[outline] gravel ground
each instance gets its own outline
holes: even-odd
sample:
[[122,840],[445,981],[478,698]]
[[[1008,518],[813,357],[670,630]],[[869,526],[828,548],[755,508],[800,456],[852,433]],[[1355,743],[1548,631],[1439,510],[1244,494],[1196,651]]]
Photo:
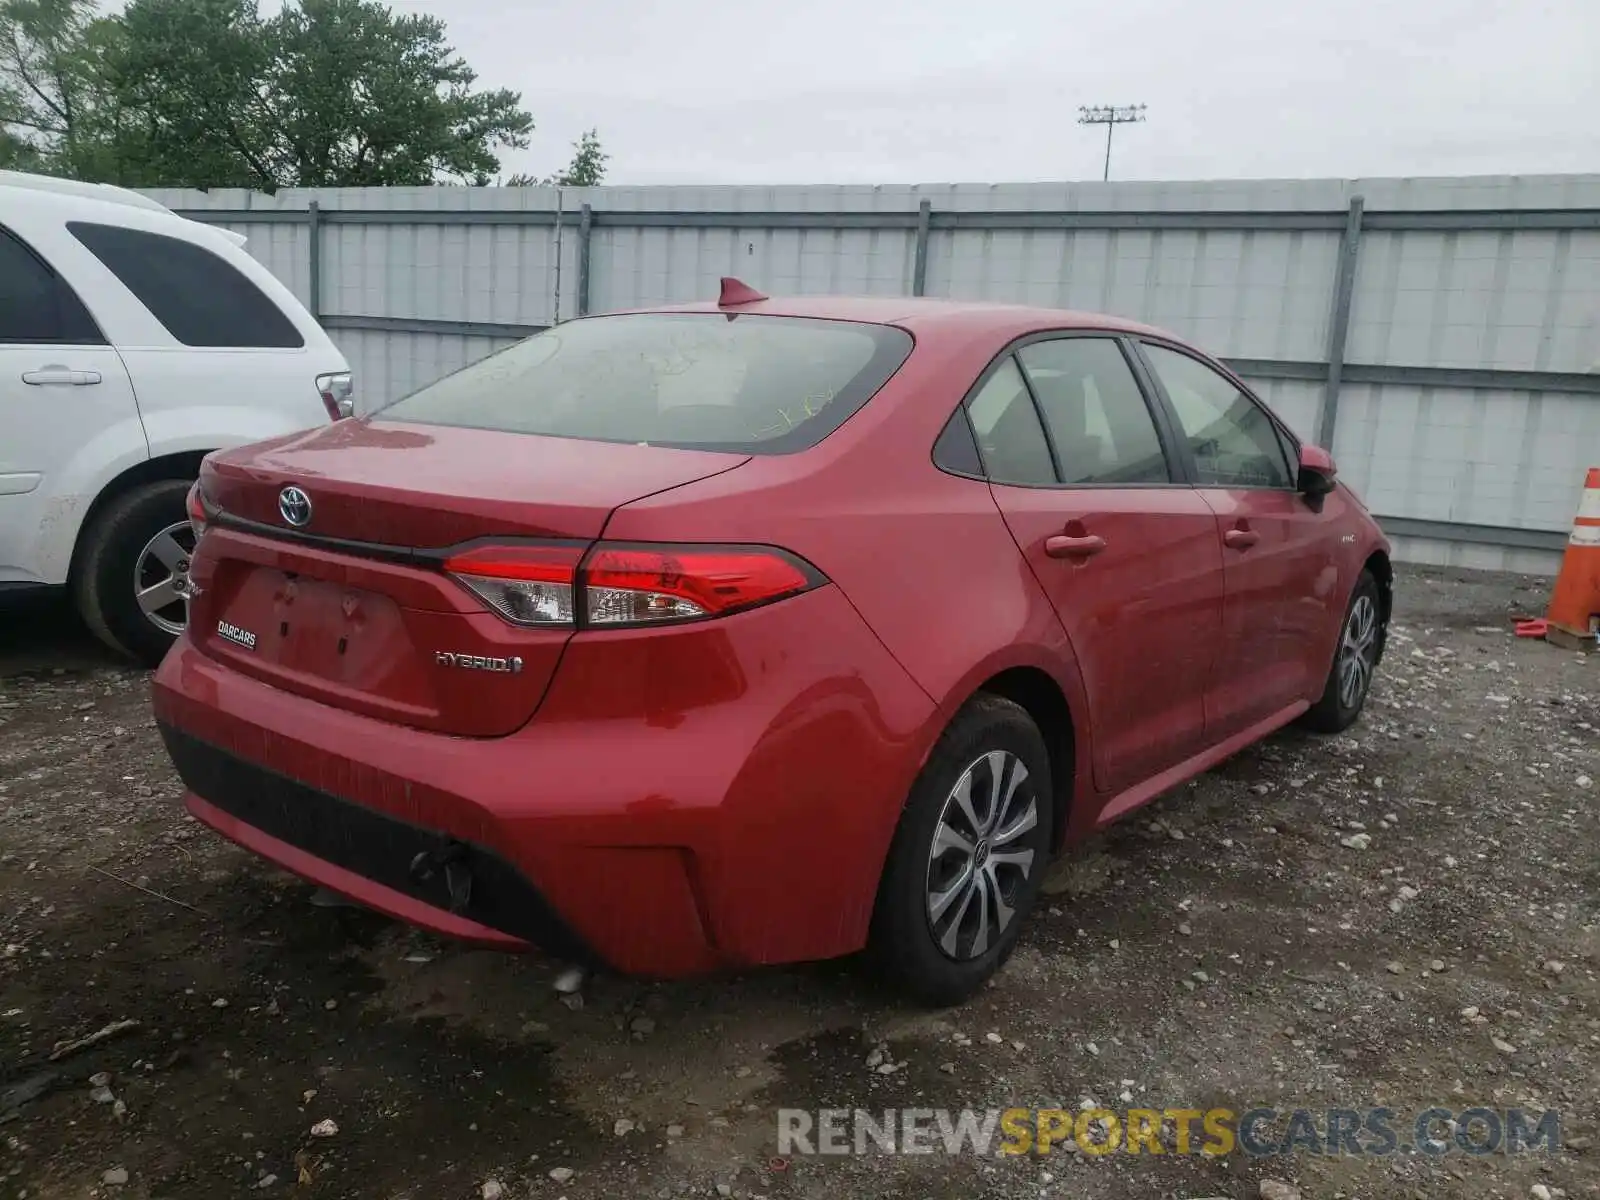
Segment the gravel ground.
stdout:
[[[1016,956],[998,980],[965,1008],[930,1015],[898,1005],[847,962],[669,985],[596,977],[571,996],[556,991],[559,963],[462,950],[356,910],[313,907],[308,887],[269,869],[188,821],[149,715],[146,676],[109,661],[51,605],[0,612],[0,1196],[179,1199],[233,1195],[402,1198],[731,1196],[806,1197],[1313,1197],[1600,1196],[1600,1162],[1589,1148],[1600,1090],[1600,866],[1595,808],[1600,702],[1595,660],[1509,636],[1510,615],[1543,607],[1543,581],[1406,571],[1390,651],[1365,719],[1345,738],[1284,733],[1151,806],[1063,860]],[[776,1157],[778,1108],[1080,1106],[1091,1100],[1117,1108],[1498,1108],[1561,1109],[1561,1153],[1374,1157],[1142,1155]],[[116,1022],[138,1023],[81,1050],[51,1051]]]

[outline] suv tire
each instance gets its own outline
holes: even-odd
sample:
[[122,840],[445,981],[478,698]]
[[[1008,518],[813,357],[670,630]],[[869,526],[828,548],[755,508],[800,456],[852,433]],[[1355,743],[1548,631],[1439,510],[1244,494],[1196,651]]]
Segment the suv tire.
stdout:
[[[157,623],[140,605],[138,573],[153,566],[156,572],[171,564],[146,553],[160,534],[173,531],[186,559],[193,542],[187,534],[186,496],[192,481],[164,480],[140,485],[112,499],[99,510],[81,536],[72,586],[74,601],[88,628],[110,648],[149,667],[157,666],[176,638],[176,632]],[[169,625],[182,623],[172,619],[177,610],[169,605],[157,616]]]

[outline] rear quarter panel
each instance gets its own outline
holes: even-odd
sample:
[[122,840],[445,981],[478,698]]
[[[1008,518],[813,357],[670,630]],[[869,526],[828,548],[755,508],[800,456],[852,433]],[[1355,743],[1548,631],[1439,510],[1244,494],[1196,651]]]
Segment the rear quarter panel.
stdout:
[[936,436],[974,378],[1005,340],[976,335],[919,342],[917,352],[875,398],[818,446],[799,454],[755,458],[735,471],[622,506],[613,514],[603,536],[616,539],[751,542],[778,545],[804,556],[840,588],[886,648],[937,706],[902,784],[907,787],[950,718],[984,681],[1007,668],[1027,666],[1044,670],[1059,684],[1073,712],[1080,742],[1087,736],[1087,710],[1072,651],[1063,628],[1018,550],[984,482],[947,475],[931,463]]
[[152,458],[185,452],[229,449],[294,433],[329,421],[319,396],[309,382],[302,393],[291,379],[281,379],[279,387],[241,386],[235,389],[243,394],[224,404],[214,392],[233,387],[237,368],[222,368],[172,359],[157,362],[136,352],[127,356],[140,402],[144,428]]

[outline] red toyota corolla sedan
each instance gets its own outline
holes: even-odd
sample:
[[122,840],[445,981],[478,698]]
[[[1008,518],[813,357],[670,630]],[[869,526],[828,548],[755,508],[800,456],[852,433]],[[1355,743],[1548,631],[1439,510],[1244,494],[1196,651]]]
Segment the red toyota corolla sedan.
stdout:
[[1359,715],[1384,644],[1392,577],[1387,541],[1321,449],[1305,445],[1220,364],[1166,333],[1106,317],[1040,309],[890,298],[770,300],[727,280],[719,304],[584,318],[541,333],[362,418],[208,457],[190,503],[199,539],[189,573],[190,625],[155,677],[155,712],[197,818],[266,859],[367,905],[447,935],[658,976],[844,955],[864,947],[910,994],[932,1003],[958,1002],[994,972],[1013,948],[1053,853],[1292,720],[1338,731]]

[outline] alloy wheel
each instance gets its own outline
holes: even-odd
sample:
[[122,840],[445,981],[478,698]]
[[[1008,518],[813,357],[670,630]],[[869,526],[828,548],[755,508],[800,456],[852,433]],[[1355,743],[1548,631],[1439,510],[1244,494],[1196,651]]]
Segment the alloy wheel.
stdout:
[[1035,853],[1029,836],[1038,824],[1038,798],[1026,767],[1016,754],[996,749],[977,759],[962,773],[943,805],[931,845],[926,876],[926,915],[935,940],[945,955],[958,961],[979,958],[997,942],[1015,917],[1015,908],[1029,877]]
[[1363,699],[1370,684],[1377,643],[1377,611],[1375,601],[1370,595],[1362,594],[1354,602],[1346,622],[1342,638],[1339,659],[1339,697],[1341,705],[1347,710],[1355,708]]
[[149,540],[136,560],[133,583],[136,602],[146,619],[164,632],[175,636],[183,632],[186,622],[186,611],[183,593],[195,540],[191,525],[186,521],[167,526]]

